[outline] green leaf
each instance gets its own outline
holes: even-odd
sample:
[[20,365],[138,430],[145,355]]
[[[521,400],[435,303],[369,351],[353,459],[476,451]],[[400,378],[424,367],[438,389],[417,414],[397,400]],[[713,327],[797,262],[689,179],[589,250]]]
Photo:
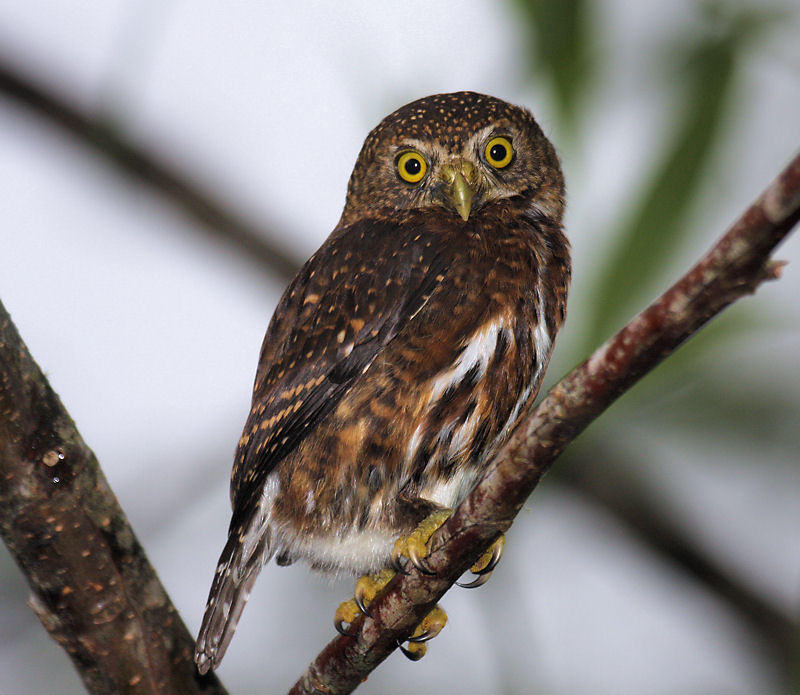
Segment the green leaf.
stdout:
[[591,47],[595,45],[592,34],[593,24],[587,0],[563,0],[556,2],[549,0],[515,0],[532,40],[530,63],[531,72],[540,80],[542,74],[546,75],[552,89],[559,112],[559,120],[568,131],[574,128],[580,111],[581,99],[590,80],[594,62]]
[[600,343],[632,313],[652,291],[654,282],[661,279],[661,271],[669,266],[683,246],[690,229],[687,221],[688,213],[723,123],[737,72],[738,59],[754,35],[772,16],[745,9],[736,14],[726,14],[716,5],[705,5],[706,15],[715,26],[689,45],[677,47],[676,51],[682,64],[680,93],[675,110],[679,116],[670,144],[655,167],[643,192],[617,237],[615,247],[598,280],[594,295],[597,304],[586,348]]

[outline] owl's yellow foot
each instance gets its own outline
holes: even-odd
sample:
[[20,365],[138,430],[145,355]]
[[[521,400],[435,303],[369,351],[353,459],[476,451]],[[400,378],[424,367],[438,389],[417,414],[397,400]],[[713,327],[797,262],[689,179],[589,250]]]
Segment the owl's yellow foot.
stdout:
[[[395,572],[387,569],[373,575],[365,575],[357,581],[353,599],[341,603],[336,612],[334,619],[334,625],[339,633],[348,636],[356,636],[345,630],[345,625],[350,625],[362,614],[369,616],[368,607],[379,591],[395,576]],[[407,648],[398,642],[398,646],[404,655],[412,661],[416,661],[422,658],[427,650],[425,643],[439,634],[446,624],[448,615],[437,604],[423,619],[408,639],[409,646]]]
[[425,655],[427,650],[426,642],[438,635],[447,623],[447,616],[444,610],[437,605],[428,613],[408,639],[409,645],[406,649],[401,643],[397,644],[403,654],[412,661],[417,661]]
[[391,554],[391,561],[394,568],[399,572],[406,573],[400,560],[404,556],[408,558],[412,565],[425,574],[433,574],[425,564],[424,559],[427,554],[427,543],[431,536],[452,514],[452,509],[441,509],[426,517],[409,536],[400,538],[396,541]]
[[499,562],[502,556],[505,544],[505,537],[501,534],[474,565],[470,568],[470,572],[476,575],[476,579],[467,583],[455,582],[459,587],[466,588],[476,588],[486,583],[489,579],[494,569]]
[[[405,573],[400,560],[405,556],[420,571],[427,574],[432,572],[423,564],[427,553],[427,543],[431,536],[452,514],[451,509],[441,509],[426,518],[406,537],[402,537],[397,540],[392,551],[391,560],[397,571]],[[363,576],[357,581],[353,599],[343,602],[338,608],[334,617],[334,626],[342,635],[354,636],[344,628],[351,625],[361,614],[369,615],[368,607],[377,594],[395,575],[394,571],[387,569],[376,574]],[[437,605],[423,619],[408,639],[409,646],[405,647],[399,642],[398,646],[406,657],[414,661],[421,659],[427,651],[426,642],[439,634],[446,624],[448,615]],[[491,552],[497,542],[486,554],[472,569],[475,573],[490,573],[502,552],[502,542],[496,558]]]
[[352,636],[344,628],[345,624],[350,625],[362,613],[369,616],[368,606],[377,594],[391,579],[395,573],[391,570],[386,569],[376,574],[363,576],[357,581],[353,599],[343,602],[338,608],[334,617],[334,625],[337,631],[344,635]]

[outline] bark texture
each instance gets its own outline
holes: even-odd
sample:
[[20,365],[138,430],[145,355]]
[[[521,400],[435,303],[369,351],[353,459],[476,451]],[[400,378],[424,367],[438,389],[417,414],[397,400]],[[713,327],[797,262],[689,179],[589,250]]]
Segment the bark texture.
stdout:
[[6,310],[0,302],[0,532],[33,590],[30,602],[45,628],[65,648],[90,693],[138,695],[224,695],[225,691],[215,676],[200,677],[193,665],[193,640],[166,594],[106,480],[95,457],[23,343]]
[[350,629],[356,637],[340,636],[329,642],[290,691],[290,695],[311,693],[340,694],[352,692],[396,647],[397,641],[404,639],[458,578],[501,533],[505,532],[536,485],[565,447],[623,393],[723,309],[746,294],[753,293],[763,280],[778,278],[783,264],[769,260],[772,252],[800,219],[800,154],[688,273],[561,381],[517,427],[506,445],[499,451],[486,475],[431,539],[427,564],[436,574],[428,577],[413,569],[407,576],[397,575],[370,606],[371,617],[361,617]]

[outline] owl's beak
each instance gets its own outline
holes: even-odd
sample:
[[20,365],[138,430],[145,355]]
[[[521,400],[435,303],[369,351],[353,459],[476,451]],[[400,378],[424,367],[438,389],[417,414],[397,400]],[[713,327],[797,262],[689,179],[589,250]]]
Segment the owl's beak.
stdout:
[[477,169],[470,161],[459,159],[443,166],[440,175],[444,185],[444,191],[447,201],[458,213],[464,221],[468,220],[471,210],[474,197],[477,189],[478,173]]

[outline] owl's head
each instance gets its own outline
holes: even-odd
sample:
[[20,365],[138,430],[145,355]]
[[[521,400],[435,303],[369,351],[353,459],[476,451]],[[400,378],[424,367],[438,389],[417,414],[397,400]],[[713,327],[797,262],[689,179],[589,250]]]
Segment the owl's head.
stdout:
[[529,208],[560,223],[563,212],[564,183],[557,155],[529,111],[493,97],[470,91],[429,96],[407,104],[385,118],[366,138],[350,179],[346,203],[340,224],[348,224],[368,214],[390,214],[395,211],[434,207],[443,208],[465,220],[490,204],[503,199],[517,198]]

